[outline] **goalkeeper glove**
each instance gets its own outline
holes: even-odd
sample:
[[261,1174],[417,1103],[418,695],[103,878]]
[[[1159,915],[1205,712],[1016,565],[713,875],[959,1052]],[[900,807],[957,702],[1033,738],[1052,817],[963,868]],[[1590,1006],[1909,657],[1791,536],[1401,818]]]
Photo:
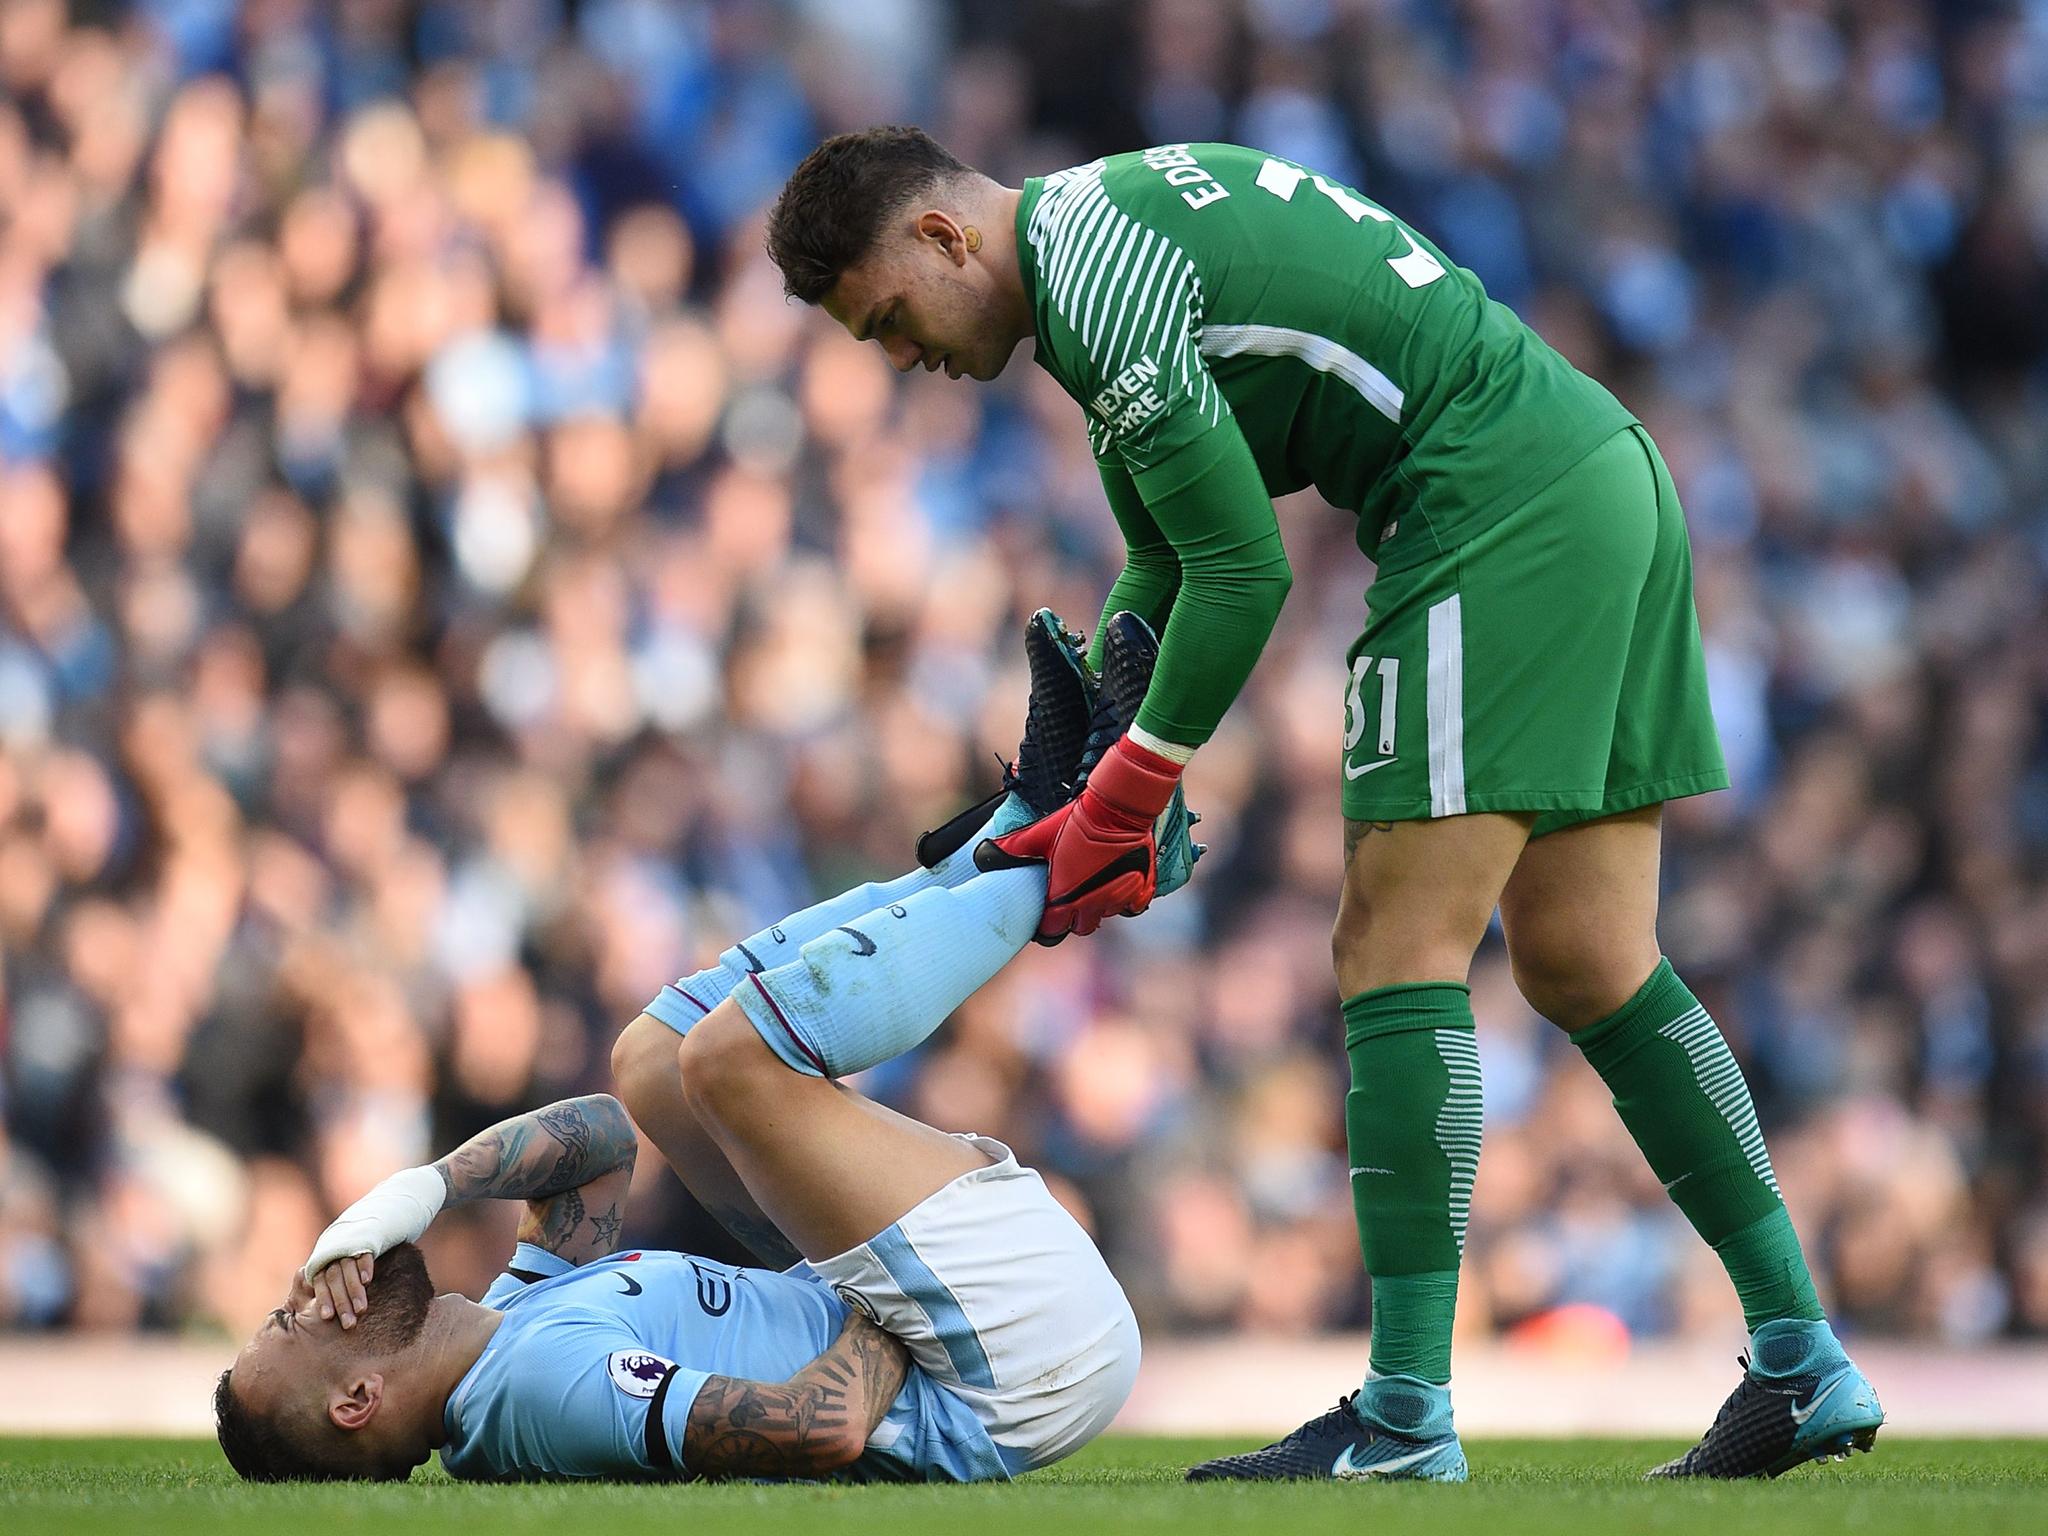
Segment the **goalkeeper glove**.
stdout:
[[1047,902],[1036,937],[1041,942],[1055,942],[1067,933],[1091,934],[1106,916],[1141,914],[1154,897],[1157,881],[1156,821],[1170,803],[1184,766],[1132,742],[1127,735],[1118,739],[1092,770],[1078,798],[1031,825],[981,845],[975,862],[985,869],[1044,863],[1048,870]]

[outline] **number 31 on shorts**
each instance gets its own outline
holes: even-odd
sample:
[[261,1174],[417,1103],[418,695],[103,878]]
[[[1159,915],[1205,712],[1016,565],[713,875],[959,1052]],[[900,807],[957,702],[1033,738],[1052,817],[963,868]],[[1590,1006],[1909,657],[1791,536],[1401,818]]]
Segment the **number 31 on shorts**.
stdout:
[[[1347,779],[1357,779],[1394,760],[1400,663],[1397,658],[1361,655],[1353,661],[1346,699],[1346,726],[1344,740],[1345,772]],[[1351,757],[1372,727],[1372,707],[1367,698],[1371,692],[1377,692],[1377,759],[1356,764]],[[1370,690],[1368,684],[1376,673],[1380,687]]]

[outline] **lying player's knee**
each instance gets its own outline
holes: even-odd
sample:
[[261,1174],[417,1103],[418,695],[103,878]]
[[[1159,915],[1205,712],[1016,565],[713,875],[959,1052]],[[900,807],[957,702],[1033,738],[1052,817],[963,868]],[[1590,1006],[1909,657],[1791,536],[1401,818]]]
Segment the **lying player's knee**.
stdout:
[[683,1037],[673,1058],[681,1080],[683,1099],[693,1109],[704,1110],[728,1095],[757,1083],[765,1066],[787,1071],[763,1046],[750,1021],[731,1000],[722,1003]]
[[701,1109],[702,1101],[710,1086],[712,1068],[706,1059],[709,1053],[705,1050],[700,1028],[683,1037],[678,1043],[674,1055],[674,1067],[685,1104],[694,1111]]
[[612,1075],[620,1098],[632,1111],[636,1099],[674,1074],[675,1031],[648,1015],[640,1014],[622,1030],[613,1045],[610,1060]]

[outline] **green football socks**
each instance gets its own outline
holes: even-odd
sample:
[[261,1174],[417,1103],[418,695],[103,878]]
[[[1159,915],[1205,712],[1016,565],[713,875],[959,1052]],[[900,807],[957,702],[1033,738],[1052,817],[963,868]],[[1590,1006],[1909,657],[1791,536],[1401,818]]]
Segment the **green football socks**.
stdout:
[[1822,1310],[1776,1181],[1744,1078],[1716,1024],[1665,960],[1618,1012],[1574,1035],[1574,1041],[1606,1082],[1622,1120],[1680,1210],[1720,1257],[1741,1300],[1749,1330],[1778,1319],[1821,1320]]
[[[1372,1278],[1372,1374],[1437,1385],[1448,1383],[1458,1273],[1481,1141],[1480,1069],[1467,987],[1452,982],[1383,987],[1351,997],[1343,1005],[1352,1082],[1346,1116],[1352,1193],[1366,1269]],[[1769,1161],[1747,1086],[1716,1024],[1665,961],[1635,995],[1613,1015],[1573,1037],[1608,1085],[1621,1118],[1681,1211],[1723,1260],[1753,1334],[1769,1323],[1820,1322],[1824,1315]]]
[[1358,994],[1343,1003],[1352,1085],[1345,1102],[1351,1186],[1366,1270],[1372,1278],[1371,1367],[1375,1377],[1403,1377],[1438,1386],[1448,1383],[1458,1273],[1481,1141],[1480,1070],[1468,987],[1458,982],[1392,985]]

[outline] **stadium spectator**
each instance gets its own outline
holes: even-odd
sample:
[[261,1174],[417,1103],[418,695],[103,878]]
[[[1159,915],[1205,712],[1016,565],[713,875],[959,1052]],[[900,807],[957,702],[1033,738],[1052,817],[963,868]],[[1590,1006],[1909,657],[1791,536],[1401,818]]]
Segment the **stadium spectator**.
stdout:
[[[1715,702],[1737,788],[1671,807],[1664,941],[1741,1054],[1832,1314],[1847,1328],[1964,1342],[2048,1330],[2048,1003],[2048,7],[2038,0],[1407,3],[894,4],[855,28],[830,4],[508,0],[321,6],[7,1],[0,32],[0,1327],[251,1327],[326,1217],[378,1178],[520,1107],[603,1085],[609,1038],[663,982],[709,961],[723,936],[906,859],[914,835],[988,788],[1024,691],[1016,635],[1039,603],[1090,624],[1120,552],[1065,396],[1028,368],[983,391],[906,378],[783,297],[760,247],[758,207],[820,133],[908,114],[1007,180],[1154,140],[1235,137],[1350,177],[1434,236],[1641,415],[1669,456],[1690,514]],[[1341,518],[1289,502],[1295,592],[1248,694],[1188,776],[1214,849],[1185,895],[1004,975],[923,1052],[865,1085],[940,1123],[1000,1132],[1085,1214],[1151,1329],[1320,1330],[1365,1318],[1344,1175],[1326,938],[1342,855],[1329,771],[1341,729],[1332,659],[1358,627],[1361,586]],[[1593,1306],[1634,1335],[1733,1329],[1735,1313],[1573,1054],[1517,998],[1496,945],[1473,975],[1488,1114],[1461,1327],[1538,1339]],[[636,1195],[644,1242],[724,1250],[702,1214],[660,1180]],[[477,1289],[504,1242],[451,1221],[430,1255],[436,1275]]]

